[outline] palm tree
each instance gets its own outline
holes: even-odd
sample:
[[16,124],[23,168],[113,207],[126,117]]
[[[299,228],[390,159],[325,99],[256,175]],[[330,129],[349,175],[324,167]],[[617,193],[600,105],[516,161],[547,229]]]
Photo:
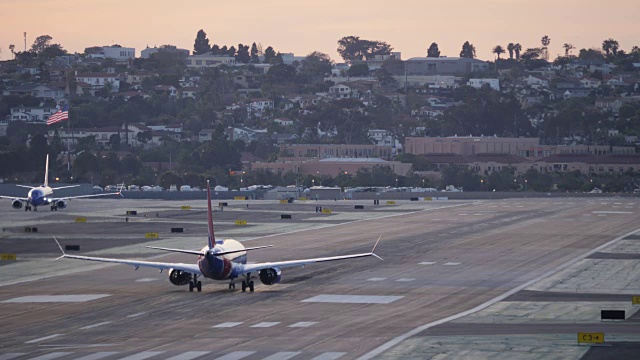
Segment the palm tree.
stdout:
[[518,43],[517,42],[514,46],[514,50],[516,58],[516,59],[520,59],[520,51],[522,50],[522,46]]
[[501,45],[497,45],[493,50],[492,52],[496,54],[499,61],[501,53],[502,54],[506,52],[505,51],[502,47]]
[[542,43],[545,55],[545,60],[548,60],[548,47],[550,44],[551,39],[546,35],[542,37],[541,42]]
[[10,50],[12,54],[14,59],[15,59],[15,54],[14,49],[15,51],[15,46],[14,44],[10,44],[9,47]]
[[514,43],[509,43],[507,47],[507,49],[509,53],[510,59],[513,59],[514,57],[514,51],[515,47]]
[[618,52],[619,47],[619,43],[615,40],[611,38],[604,41],[602,47],[608,57],[612,54],[615,56]]
[[568,57],[571,51],[572,50],[576,48],[571,44],[569,43],[565,43],[563,46],[563,47],[565,50],[565,57]]

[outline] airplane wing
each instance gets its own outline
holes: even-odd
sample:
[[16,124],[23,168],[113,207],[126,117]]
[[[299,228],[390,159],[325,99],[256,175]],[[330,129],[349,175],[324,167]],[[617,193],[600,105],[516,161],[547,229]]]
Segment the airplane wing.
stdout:
[[64,186],[60,187],[52,188],[52,190],[56,190],[68,188],[78,187],[81,185],[70,185],[68,186]]
[[382,260],[375,252],[375,250],[381,237],[379,237],[374,246],[371,252],[365,253],[345,255],[328,257],[306,259],[285,261],[247,264],[240,269],[241,274],[252,272],[257,272],[264,269],[293,267],[304,266],[310,264],[323,262],[344,260],[365,257],[373,256],[381,260]]
[[198,275],[202,275],[198,265],[196,264],[175,263],[153,262],[149,261],[133,260],[109,258],[96,257],[72,255],[66,254],[61,246],[55,237],[54,238],[63,255],[56,259],[67,258],[81,260],[112,263],[121,264],[134,266],[136,269],[140,267],[148,267],[162,270],[175,269]]
[[68,200],[75,199],[88,198],[104,196],[115,195],[121,195],[121,192],[114,192],[114,193],[94,194],[89,195],[71,196],[67,197],[53,198],[52,201],[53,202],[60,200]]
[[20,197],[3,196],[0,196],[0,199],[7,199],[16,200],[20,200],[24,202],[28,201],[28,198]]

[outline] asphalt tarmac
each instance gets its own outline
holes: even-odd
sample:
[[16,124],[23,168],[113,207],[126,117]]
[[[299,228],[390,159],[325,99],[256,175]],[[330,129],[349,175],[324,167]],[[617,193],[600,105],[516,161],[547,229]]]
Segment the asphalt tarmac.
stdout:
[[[229,201],[230,206],[213,214],[217,237],[236,237],[250,246],[274,244],[274,248],[249,252],[250,262],[298,259],[366,252],[382,236],[377,252],[384,262],[373,257],[283,270],[281,283],[270,286],[258,284],[254,293],[228,290],[228,283],[203,280],[202,293],[190,293],[187,287],[171,286],[166,273],[123,265],[106,265],[67,259],[52,262],[60,253],[50,236],[57,236],[63,245],[80,245],[79,254],[185,262],[197,261],[193,256],[178,254],[167,255],[139,247],[146,243],[197,249],[206,245],[206,215],[204,201],[193,202],[192,210],[180,211],[180,203],[164,201],[100,200],[75,201],[65,210],[32,212],[14,211],[8,201],[0,210],[0,253],[16,253],[17,262],[3,261],[0,270],[0,359],[222,359],[352,359],[382,356],[395,347],[385,344],[422,326],[474,308],[549,272],[605,243],[639,229],[640,200],[632,199],[598,199],[526,199],[490,201],[399,202],[397,206],[374,206],[368,202],[349,201],[291,204],[263,201]],[[575,334],[575,328],[508,325],[493,326],[498,333],[555,332]],[[418,332],[414,336],[477,333],[484,329],[455,323]],[[607,325],[608,332],[639,333],[638,328],[625,322]],[[332,215],[314,213],[317,205],[332,209]],[[524,292],[513,296],[523,298],[543,296]],[[550,301],[569,301],[557,295],[544,297]],[[138,210],[138,216],[125,217],[125,210]],[[158,232],[158,239],[145,238],[146,232]],[[184,233],[170,233],[171,227],[183,227]],[[233,225],[237,219],[247,220],[248,226]],[[280,220],[280,214],[292,214],[292,220]],[[37,227],[37,233],[25,233],[25,227]],[[365,204],[365,210],[355,210],[353,204]],[[75,222],[78,217],[86,217],[87,223]]]

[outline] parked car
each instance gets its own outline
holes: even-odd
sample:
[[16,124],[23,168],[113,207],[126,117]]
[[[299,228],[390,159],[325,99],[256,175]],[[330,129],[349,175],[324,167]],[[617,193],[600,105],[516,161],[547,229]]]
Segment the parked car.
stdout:
[[173,184],[175,185],[170,185],[170,187],[168,191],[172,192],[176,192],[178,191],[177,186],[178,185]]
[[191,187],[188,185],[182,185],[180,188],[181,193],[182,192],[185,191],[189,192],[187,191],[192,191]]
[[92,189],[93,189],[94,192],[100,192],[105,190],[101,187],[97,185],[94,185]]
[[119,190],[119,187],[116,185],[107,185],[104,189],[104,191],[115,191]]
[[140,190],[139,186],[135,185],[130,185],[128,188],[129,191],[138,191]]

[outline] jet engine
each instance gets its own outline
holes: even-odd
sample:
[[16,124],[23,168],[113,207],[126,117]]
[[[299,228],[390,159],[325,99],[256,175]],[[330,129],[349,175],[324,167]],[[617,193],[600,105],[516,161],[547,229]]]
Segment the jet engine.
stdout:
[[169,274],[169,279],[172,284],[177,286],[181,286],[189,284],[190,281],[192,277],[193,276],[189,273],[185,272],[181,270],[174,269],[170,269]]
[[267,269],[262,269],[259,274],[259,277],[262,283],[266,285],[272,285],[279,282],[281,279],[281,270],[278,268],[269,268]]
[[13,200],[12,205],[12,206],[14,209],[18,209],[22,208],[23,204],[22,201],[15,199],[17,200]]
[[58,200],[56,203],[56,207],[62,209],[66,208],[67,204],[66,201],[62,200]]

